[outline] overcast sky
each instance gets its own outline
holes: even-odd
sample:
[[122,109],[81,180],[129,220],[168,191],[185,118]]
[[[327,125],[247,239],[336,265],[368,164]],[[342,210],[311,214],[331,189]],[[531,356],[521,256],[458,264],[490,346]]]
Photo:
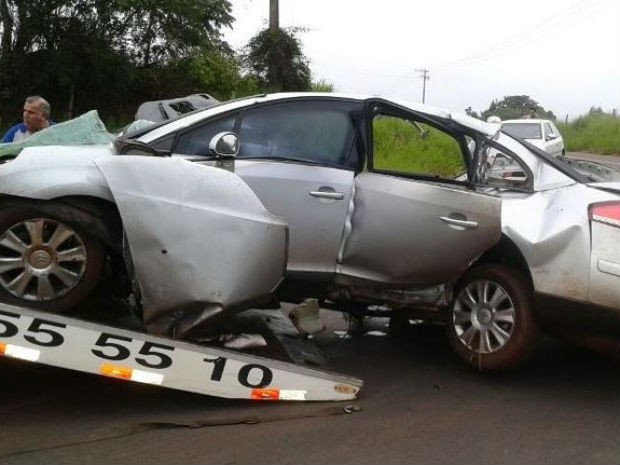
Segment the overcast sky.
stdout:
[[[427,69],[430,78],[426,83],[426,103],[462,112],[469,106],[479,112],[487,109],[492,101],[510,95],[528,95],[562,120],[568,115],[570,119],[585,113],[593,106],[602,107],[605,111],[620,110],[620,0],[385,0],[372,2],[360,0],[280,0],[280,27],[306,27],[306,32],[299,33],[304,53],[309,60],[314,80],[327,80],[339,92],[392,96],[421,103],[423,80],[417,69]],[[235,21],[233,30],[225,30],[225,39],[237,50],[260,30],[268,26],[269,0],[231,0]]]

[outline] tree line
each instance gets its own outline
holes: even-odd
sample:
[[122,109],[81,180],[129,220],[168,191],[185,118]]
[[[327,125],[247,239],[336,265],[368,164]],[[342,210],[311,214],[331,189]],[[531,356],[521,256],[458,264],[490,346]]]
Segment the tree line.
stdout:
[[[20,119],[25,96],[40,94],[52,104],[52,119],[62,121],[96,108],[102,119],[114,128],[131,121],[139,104],[148,100],[176,97],[193,93],[207,93],[220,100],[273,91],[333,90],[333,86],[325,81],[313,82],[309,64],[297,35],[301,29],[266,28],[251,39],[241,51],[235,51],[223,39],[222,29],[233,27],[232,6],[228,0],[0,0],[0,128],[4,129]],[[526,95],[515,95],[491,102],[490,107],[479,115],[470,108],[466,109],[469,114],[484,119],[494,114],[502,119],[518,118],[532,110],[542,118],[556,120],[555,115]]]
[[143,101],[174,97],[195,93],[207,93],[221,100],[268,91],[283,90],[310,90],[312,85],[310,68],[294,29],[264,30],[252,39],[242,51],[236,52],[223,40],[222,29],[233,26],[232,6],[228,0],[0,0],[0,126],[6,127],[21,119],[21,110],[25,96],[36,94],[44,96],[52,105],[52,119],[65,120],[96,108],[104,121],[120,125],[132,120],[138,105]]

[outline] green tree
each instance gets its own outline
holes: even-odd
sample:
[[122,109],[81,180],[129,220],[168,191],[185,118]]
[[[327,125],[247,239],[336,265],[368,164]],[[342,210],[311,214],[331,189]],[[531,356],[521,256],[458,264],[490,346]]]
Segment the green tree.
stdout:
[[[221,39],[220,28],[232,25],[231,3],[225,0],[0,0],[0,116],[5,126],[19,119],[24,97],[33,94],[42,94],[52,103],[53,117],[61,119],[96,107],[103,116],[112,115],[116,118],[130,117],[141,100],[161,97],[150,92],[171,92],[175,97],[174,83],[180,81],[187,87],[200,87],[199,79],[205,73],[193,72],[194,86],[185,83],[184,65],[197,56],[199,60],[208,55],[211,63],[228,70],[223,63],[231,53]],[[223,94],[231,93],[223,87]]]
[[225,26],[231,26],[234,19],[231,15],[231,3],[227,0],[114,0],[107,2],[100,0],[90,0],[104,3],[115,13],[110,18],[118,18],[113,22],[115,39],[124,38],[113,42],[138,65],[148,66],[154,63],[165,63],[171,60],[190,56],[206,44],[217,44],[221,42],[220,29]]
[[0,5],[0,52],[4,54],[16,52],[23,54],[57,46],[63,31],[69,23],[80,22],[80,29],[90,36],[102,39],[113,50],[132,60],[136,64],[147,66],[153,63],[187,56],[206,43],[219,43],[221,39],[220,29],[225,26],[231,26],[234,19],[231,15],[231,3],[226,0],[26,0],[1,0]]
[[244,53],[244,62],[249,73],[266,91],[305,91],[310,90],[312,85],[311,74],[308,61],[302,51],[302,46],[295,34],[300,30],[295,28],[279,29],[273,30],[269,28],[260,32],[249,41]]
[[498,101],[493,100],[487,110],[483,111],[481,115],[484,120],[491,116],[499,116],[502,120],[511,119],[517,119],[527,115],[533,110],[541,118],[555,120],[556,118],[552,111],[546,110],[533,99],[526,95],[515,95],[511,96],[505,96],[502,100]]
[[241,76],[241,67],[236,56],[232,52],[215,47],[206,46],[193,55],[178,61],[171,67],[171,72],[176,78],[168,82],[169,89],[160,89],[159,92],[163,94],[169,93],[174,90],[181,94],[198,93],[208,89],[210,94],[221,100],[229,99],[260,92],[259,84],[251,76]]

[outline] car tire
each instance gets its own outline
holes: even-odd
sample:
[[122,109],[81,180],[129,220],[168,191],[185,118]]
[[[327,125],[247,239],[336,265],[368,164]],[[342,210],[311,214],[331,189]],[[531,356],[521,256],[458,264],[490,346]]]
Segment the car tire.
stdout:
[[494,371],[514,368],[528,358],[536,346],[540,335],[540,328],[532,309],[532,290],[524,276],[519,272],[501,265],[488,264],[476,267],[467,272],[456,285],[447,326],[447,336],[454,351],[463,361],[480,371]]
[[98,283],[102,273],[105,255],[102,243],[84,231],[80,224],[88,224],[88,215],[77,209],[60,203],[20,203],[4,205],[0,213],[0,300],[10,304],[28,307],[56,313],[65,313],[84,300]]

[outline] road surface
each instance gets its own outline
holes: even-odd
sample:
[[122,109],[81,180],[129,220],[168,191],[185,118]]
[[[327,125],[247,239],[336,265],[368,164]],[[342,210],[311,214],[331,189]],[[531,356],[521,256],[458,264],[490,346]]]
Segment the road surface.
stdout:
[[[314,338],[328,359],[327,369],[363,378],[365,385],[357,404],[362,410],[353,414],[330,415],[330,408],[350,404],[316,403],[278,403],[225,400],[137,384],[0,358],[0,419],[3,423],[0,438],[0,465],[9,464],[189,464],[406,464],[537,464],[578,465],[619,464],[620,451],[620,364],[552,339],[544,339],[528,363],[515,372],[498,375],[481,375],[469,369],[452,354],[439,327],[415,325],[408,340],[396,341],[383,334],[385,319],[372,319],[364,331],[352,336],[348,320],[333,312],[327,312],[328,329]],[[198,428],[166,428],[135,432],[139,425],[149,422],[191,422],[218,421],[224,425]],[[260,420],[255,424],[239,424],[250,417]]]

